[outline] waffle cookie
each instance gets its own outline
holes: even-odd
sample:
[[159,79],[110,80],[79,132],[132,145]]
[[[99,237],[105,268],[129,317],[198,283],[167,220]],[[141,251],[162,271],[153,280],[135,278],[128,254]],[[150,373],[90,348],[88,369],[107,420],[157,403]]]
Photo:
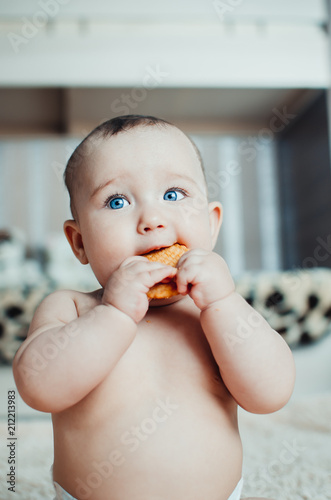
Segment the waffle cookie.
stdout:
[[[182,255],[189,249],[185,246],[177,243],[173,245],[159,250],[156,250],[144,255],[148,260],[155,262],[161,262],[162,264],[169,265],[176,268],[177,263]],[[178,293],[175,281],[172,280],[168,283],[158,283],[149,289],[147,296],[151,299],[162,299],[171,297],[178,294]]]

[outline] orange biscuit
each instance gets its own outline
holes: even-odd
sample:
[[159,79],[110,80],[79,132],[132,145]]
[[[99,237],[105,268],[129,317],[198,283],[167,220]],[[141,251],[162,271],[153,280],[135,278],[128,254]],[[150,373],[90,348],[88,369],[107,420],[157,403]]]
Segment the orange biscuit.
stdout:
[[[177,243],[173,245],[159,250],[156,250],[144,255],[149,261],[157,262],[174,267],[176,266],[180,258],[188,249],[185,245],[181,245]],[[178,293],[175,281],[171,281],[168,283],[158,283],[149,289],[147,296],[151,299],[159,299],[168,298],[178,294]]]

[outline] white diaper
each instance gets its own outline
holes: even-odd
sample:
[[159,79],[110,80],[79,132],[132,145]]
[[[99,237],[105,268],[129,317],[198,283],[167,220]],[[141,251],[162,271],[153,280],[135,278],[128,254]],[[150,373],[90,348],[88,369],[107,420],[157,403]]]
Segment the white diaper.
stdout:
[[240,496],[242,491],[243,485],[243,478],[241,478],[237,485],[235,489],[232,493],[228,499],[229,500],[240,500]]
[[[54,481],[54,487],[56,492],[56,496],[53,500],[76,500],[73,496],[66,492],[59,484]],[[228,499],[229,500],[240,500],[240,496],[242,491],[243,485],[243,478],[241,478],[236,487]]]
[[56,495],[54,499],[55,500],[76,500],[73,496],[66,492],[59,484],[54,481],[53,480],[55,491],[56,491]]

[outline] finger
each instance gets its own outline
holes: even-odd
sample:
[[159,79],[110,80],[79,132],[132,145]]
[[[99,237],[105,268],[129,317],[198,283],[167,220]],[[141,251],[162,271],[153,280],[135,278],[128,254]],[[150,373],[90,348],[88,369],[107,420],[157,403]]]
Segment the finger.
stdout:
[[130,266],[128,265],[134,264],[137,262],[145,262],[146,260],[144,257],[140,256],[131,256],[127,258],[121,263],[121,267]]
[[185,295],[189,293],[189,285],[190,285],[187,272],[186,272],[182,270],[178,270],[176,277],[176,281],[177,289],[180,294]]
[[192,257],[199,256],[205,256],[211,253],[206,250],[198,248],[194,248],[196,249],[192,249],[186,252],[180,257],[179,261],[184,260],[191,259]]
[[130,274],[135,274],[146,271],[150,271],[154,269],[162,269],[172,267],[166,265],[159,262],[151,262],[144,258],[141,259],[130,260],[127,264],[121,266],[121,270]]
[[148,289],[156,284],[161,282],[166,279],[170,281],[176,275],[177,271],[176,269],[170,266],[165,266],[164,264],[162,268],[160,268],[151,270],[150,269],[146,275],[145,285],[148,286]]
[[193,285],[197,283],[198,278],[197,278],[199,271],[199,266],[191,265],[189,266],[184,266],[179,268],[177,272],[176,280],[178,292],[181,294],[185,294],[189,293]]
[[146,257],[140,256],[132,256],[127,258],[123,261],[119,267],[122,268],[127,268],[125,269],[133,268],[137,266],[143,267],[146,266],[151,266],[158,267],[166,265],[162,263],[157,261],[149,261]]
[[150,262],[146,259],[141,260],[136,260],[129,262],[125,265],[120,267],[111,277],[112,288],[119,291],[132,286],[132,284],[136,282],[141,284],[145,287],[153,286],[154,282],[150,282],[154,280],[149,277],[151,272],[157,272],[155,280],[161,280],[167,277],[172,277],[176,272],[176,270],[170,266],[165,265],[157,262]]
[[205,251],[191,251],[191,253],[188,252],[184,254],[183,255],[179,260],[176,267],[178,268],[182,268],[187,265],[191,266],[192,265],[199,265],[203,260],[205,256],[205,253],[199,253]]

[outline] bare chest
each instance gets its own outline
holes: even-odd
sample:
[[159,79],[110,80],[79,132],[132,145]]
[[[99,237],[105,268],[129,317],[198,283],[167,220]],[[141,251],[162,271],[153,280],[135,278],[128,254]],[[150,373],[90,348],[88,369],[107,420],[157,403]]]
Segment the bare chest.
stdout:
[[228,401],[229,394],[222,381],[220,373],[200,324],[199,313],[188,300],[188,304],[174,307],[152,308],[139,325],[135,339],[116,366],[94,394],[94,398],[99,397],[103,402],[107,400],[115,413],[123,411],[124,407],[128,405],[135,407],[160,395],[174,395],[187,398],[214,398]]
[[[69,409],[72,418],[75,414],[79,421],[82,415],[93,422],[111,419],[113,421],[122,420],[124,415],[130,415],[130,409],[153,405],[156,398],[168,396],[202,405],[210,403],[227,407],[232,405],[233,401],[221,378],[219,370],[200,324],[200,312],[191,299],[188,297],[172,305],[160,307],[151,307],[145,317],[140,323],[134,340],[117,364],[109,373],[102,383],[74,408]],[[85,303],[83,312],[95,304],[92,299],[91,303]]]

